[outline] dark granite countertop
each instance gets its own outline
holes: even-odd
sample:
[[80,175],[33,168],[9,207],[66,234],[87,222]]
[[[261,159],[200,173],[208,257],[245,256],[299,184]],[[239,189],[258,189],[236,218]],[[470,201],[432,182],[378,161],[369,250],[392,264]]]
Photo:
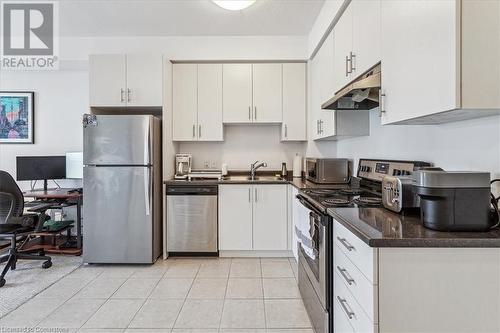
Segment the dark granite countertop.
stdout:
[[487,232],[444,232],[431,230],[424,227],[423,226],[418,215],[407,215],[405,216],[391,212],[383,208],[331,208],[327,211],[332,217],[352,232],[367,244],[372,247],[466,247],[489,248],[500,248],[500,229],[497,228]]
[[283,180],[271,180],[265,179],[253,180],[245,180],[237,179],[239,180],[223,179],[220,180],[216,179],[211,179],[189,180],[178,180],[172,179],[164,181],[167,186],[176,185],[207,185],[230,184],[290,184],[299,189],[328,187],[332,185],[327,185],[317,184],[307,181],[302,178],[294,178],[290,177]]

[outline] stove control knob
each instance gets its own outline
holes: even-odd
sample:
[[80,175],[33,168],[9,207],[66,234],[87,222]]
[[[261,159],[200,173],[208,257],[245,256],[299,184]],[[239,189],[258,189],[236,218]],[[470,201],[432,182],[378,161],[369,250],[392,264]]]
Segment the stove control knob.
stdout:
[[405,176],[411,175],[411,172],[408,170],[403,170],[403,175],[407,175]]

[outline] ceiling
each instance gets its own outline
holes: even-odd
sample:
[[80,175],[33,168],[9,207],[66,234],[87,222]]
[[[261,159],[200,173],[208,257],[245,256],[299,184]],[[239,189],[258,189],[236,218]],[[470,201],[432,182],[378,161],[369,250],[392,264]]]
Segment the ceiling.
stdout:
[[249,8],[235,12],[222,9],[209,0],[61,0],[59,10],[61,36],[93,37],[100,36],[193,36],[197,35],[232,36],[255,35],[307,35],[311,28],[325,0],[259,0]]

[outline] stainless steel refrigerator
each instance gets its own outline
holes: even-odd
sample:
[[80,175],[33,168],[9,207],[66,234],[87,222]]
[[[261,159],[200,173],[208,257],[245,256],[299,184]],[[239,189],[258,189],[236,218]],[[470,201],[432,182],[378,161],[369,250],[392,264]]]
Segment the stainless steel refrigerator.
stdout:
[[85,263],[153,263],[161,253],[162,178],[161,173],[161,121],[154,116],[142,115],[92,115],[86,114],[83,118],[83,162],[84,166],[83,183],[84,202],[83,207],[83,259]]

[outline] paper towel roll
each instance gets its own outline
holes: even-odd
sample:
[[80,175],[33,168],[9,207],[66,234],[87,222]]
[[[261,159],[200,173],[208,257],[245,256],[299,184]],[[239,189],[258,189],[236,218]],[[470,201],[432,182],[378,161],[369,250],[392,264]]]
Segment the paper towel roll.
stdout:
[[297,152],[295,156],[294,155],[293,166],[293,176],[294,178],[298,178],[302,177],[302,156],[300,156]]

